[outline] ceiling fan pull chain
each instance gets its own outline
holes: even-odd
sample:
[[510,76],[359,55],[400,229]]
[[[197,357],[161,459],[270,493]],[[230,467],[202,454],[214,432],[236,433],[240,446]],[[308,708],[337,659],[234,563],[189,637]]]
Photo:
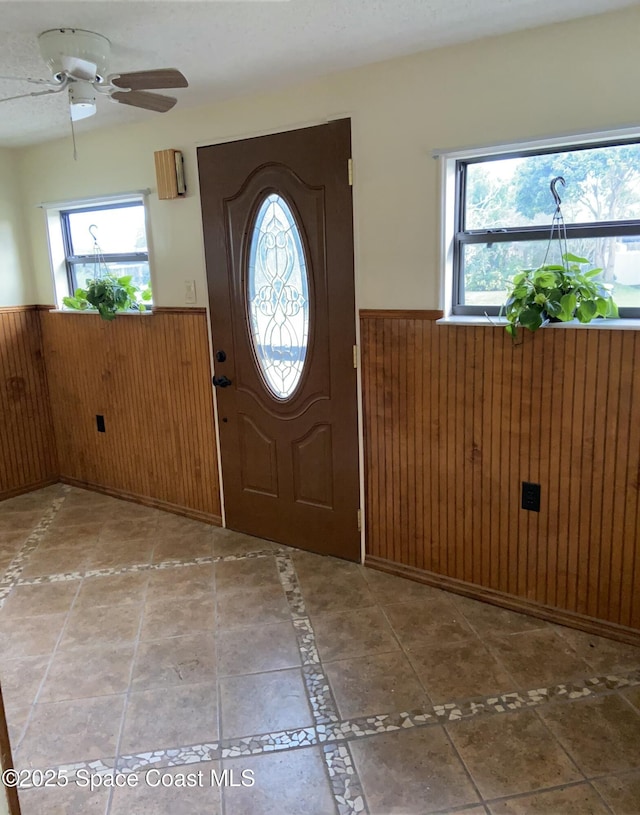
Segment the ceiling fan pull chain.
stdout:
[[70,120],[72,137],[73,149],[73,158],[76,162],[78,159],[75,135],[74,123],[71,114],[71,108],[69,111],[69,116]]

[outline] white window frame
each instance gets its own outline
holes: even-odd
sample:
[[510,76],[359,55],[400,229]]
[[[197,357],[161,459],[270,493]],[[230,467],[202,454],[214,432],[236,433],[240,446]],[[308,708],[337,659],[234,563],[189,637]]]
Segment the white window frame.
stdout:
[[[447,150],[437,149],[431,154],[439,163],[441,204],[440,241],[440,306],[444,316],[437,322],[464,325],[487,325],[506,324],[506,319],[496,315],[466,315],[454,313],[454,278],[456,271],[454,264],[454,254],[457,194],[456,189],[457,178],[456,168],[459,161],[512,155],[518,153],[568,149],[605,143],[613,144],[626,141],[640,140],[640,129],[636,126],[604,131],[583,132],[494,145]],[[597,320],[585,325],[576,321],[568,323],[554,323],[551,327],[640,329],[640,317],[626,316],[618,319]]]

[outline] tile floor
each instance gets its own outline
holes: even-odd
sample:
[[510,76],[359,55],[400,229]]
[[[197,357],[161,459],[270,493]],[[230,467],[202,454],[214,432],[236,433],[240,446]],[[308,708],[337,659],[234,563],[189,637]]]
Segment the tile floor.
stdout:
[[[0,672],[16,765],[23,770],[50,770],[48,788],[33,774],[34,787],[19,790],[24,815],[166,815],[348,815],[422,815],[455,811],[459,815],[640,815],[640,649],[566,629],[337,560],[316,556],[89,492],[58,485],[0,503]],[[138,783],[135,787],[108,788],[116,770],[121,783]]]

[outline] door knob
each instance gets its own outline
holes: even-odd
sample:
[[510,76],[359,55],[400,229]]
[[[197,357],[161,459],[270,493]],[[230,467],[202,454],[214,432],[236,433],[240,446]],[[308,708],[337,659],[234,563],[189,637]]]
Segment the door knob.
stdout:
[[221,388],[226,388],[232,384],[231,380],[226,376],[223,375],[218,377],[214,376],[212,380],[214,386]]

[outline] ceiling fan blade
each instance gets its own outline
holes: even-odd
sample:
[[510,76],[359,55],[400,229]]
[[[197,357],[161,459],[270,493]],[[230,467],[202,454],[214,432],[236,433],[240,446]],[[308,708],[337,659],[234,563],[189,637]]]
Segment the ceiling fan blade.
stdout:
[[46,95],[59,93],[63,90],[65,86],[64,85],[59,88],[53,89],[49,89],[41,91],[28,93],[0,99],[0,103],[3,102],[15,100],[23,98],[43,96]]
[[46,85],[50,85],[54,84],[51,80],[43,79],[39,79],[28,77],[23,77],[7,76],[1,75],[0,80],[16,81],[20,81],[35,84]]
[[75,79],[93,82],[96,78],[97,65],[93,62],[76,57],[66,56],[61,56],[61,62],[64,72],[69,76]]
[[126,73],[116,75],[112,81],[112,84],[118,87],[133,90],[146,90],[188,87],[188,82],[182,73],[176,69],[168,68],[170,69],[159,69]]
[[159,112],[167,112],[176,105],[177,99],[168,96],[142,91],[119,91],[111,94],[111,98],[121,103],[136,107]]

